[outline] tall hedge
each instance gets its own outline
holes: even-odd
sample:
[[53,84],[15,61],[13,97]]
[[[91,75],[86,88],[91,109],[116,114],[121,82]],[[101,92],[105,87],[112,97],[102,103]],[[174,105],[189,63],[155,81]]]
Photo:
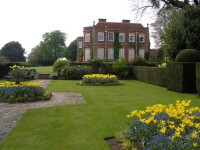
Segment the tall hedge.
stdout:
[[197,63],[196,66],[196,89],[200,97],[200,63]]
[[160,86],[165,87],[166,85],[166,68],[151,67],[139,66],[135,66],[133,67],[132,68],[132,74],[134,79],[147,83]]
[[178,92],[187,93],[192,93],[196,92],[196,63],[184,63],[178,62],[180,63],[171,63],[167,64],[167,78],[166,87],[170,90]]

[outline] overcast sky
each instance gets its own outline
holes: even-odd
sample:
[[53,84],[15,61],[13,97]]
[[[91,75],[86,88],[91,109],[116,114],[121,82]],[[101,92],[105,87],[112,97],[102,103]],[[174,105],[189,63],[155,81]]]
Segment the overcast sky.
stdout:
[[[0,0],[0,17],[1,21],[0,26],[0,49],[7,43],[11,41],[18,41],[27,52],[30,53],[31,49],[37,45],[42,41],[42,36],[45,32],[49,32],[55,30],[59,30],[67,34],[67,38],[66,43],[68,45],[78,36],[82,36],[83,31],[83,27],[92,25],[94,20],[97,24],[99,18],[104,18],[111,22],[121,22],[122,19],[129,19],[133,24],[135,21],[135,15],[131,8],[131,0]],[[146,27],[148,23],[152,23],[154,20],[150,17],[146,16],[139,21]],[[153,46],[153,42],[151,45]]]

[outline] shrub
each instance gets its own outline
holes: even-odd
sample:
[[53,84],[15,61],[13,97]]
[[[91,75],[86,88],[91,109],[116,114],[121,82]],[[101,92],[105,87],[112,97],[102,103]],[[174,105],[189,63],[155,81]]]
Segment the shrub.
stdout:
[[119,82],[117,78],[118,77],[114,75],[104,74],[93,74],[89,75],[84,75],[82,80],[82,84],[97,85],[115,85],[119,84]]
[[136,57],[135,58],[132,63],[134,66],[146,66],[147,64],[145,60],[144,59],[144,58],[138,56]]
[[200,51],[193,49],[183,49],[185,50],[181,50],[177,55],[175,61],[178,62],[200,62]]
[[114,62],[112,66],[113,70],[113,73],[119,77],[120,78],[124,78],[122,79],[130,77],[131,71],[131,69],[127,61],[126,60],[122,60],[120,61],[118,60]]
[[82,79],[82,78],[84,75],[93,73],[93,70],[91,66],[81,66],[77,65],[79,66],[68,66],[63,68],[61,75],[63,77],[66,79],[74,79],[78,80]]
[[[41,98],[37,100],[42,100],[41,96],[42,97],[46,95],[48,96],[44,100],[49,99],[49,95],[52,95],[48,92],[45,92],[45,91],[41,85],[43,84],[40,82],[21,82],[20,84],[16,84],[13,82],[3,82],[5,83],[0,83],[0,98],[2,99],[6,99],[6,102],[11,102],[9,103],[16,102],[22,102],[29,101],[31,97],[32,98],[39,98],[37,97]],[[36,99],[32,99],[33,101]]]
[[200,149],[200,112],[200,108],[194,107],[189,108],[191,101],[176,101],[176,105],[171,104],[168,106],[160,104],[155,105],[151,107],[146,107],[146,109],[141,111],[136,110],[132,111],[130,115],[126,116],[130,119],[130,127],[131,129],[127,132],[123,133],[121,136],[125,138],[127,143],[128,141],[133,148],[133,142],[136,141],[143,145],[144,149],[153,150],[157,149],[162,150],[162,149],[171,150],[171,149],[176,150],[180,150],[191,149],[195,150]]
[[65,60],[58,60],[54,62],[53,66],[53,70],[55,73],[56,70],[60,70],[61,69],[65,66],[69,66],[70,62],[71,61]]

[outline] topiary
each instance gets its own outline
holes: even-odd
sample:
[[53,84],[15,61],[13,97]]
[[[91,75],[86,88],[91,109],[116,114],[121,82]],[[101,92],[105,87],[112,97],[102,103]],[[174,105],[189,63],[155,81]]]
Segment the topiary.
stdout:
[[177,55],[175,59],[175,62],[200,62],[200,51],[199,51],[195,49],[183,49],[185,50],[181,50]]

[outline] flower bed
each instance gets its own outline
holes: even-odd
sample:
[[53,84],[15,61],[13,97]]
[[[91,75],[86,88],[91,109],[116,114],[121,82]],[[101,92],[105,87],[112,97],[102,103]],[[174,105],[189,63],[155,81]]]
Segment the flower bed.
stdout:
[[117,76],[113,75],[105,74],[92,74],[88,75],[84,75],[82,78],[82,84],[91,85],[118,85],[119,83],[119,79],[118,81]]
[[132,111],[130,115],[127,115],[128,118],[130,118],[130,125],[131,129],[127,132],[123,133],[120,138],[122,141],[124,146],[128,149],[133,147],[133,143],[136,142],[142,144],[145,150],[156,150],[154,149],[163,150],[191,150],[191,149],[195,150],[200,149],[200,107],[189,107],[191,102],[192,101],[176,101],[175,105],[171,104],[168,106],[160,104],[155,105],[151,107],[146,107],[146,109],[141,111],[136,110]]
[[44,90],[42,86],[42,82],[20,82],[20,84],[16,84],[15,82],[3,82],[5,83],[0,83],[0,101],[5,102],[13,103],[14,102],[22,102],[31,101],[42,100],[46,100],[50,99],[51,95],[51,93]]

